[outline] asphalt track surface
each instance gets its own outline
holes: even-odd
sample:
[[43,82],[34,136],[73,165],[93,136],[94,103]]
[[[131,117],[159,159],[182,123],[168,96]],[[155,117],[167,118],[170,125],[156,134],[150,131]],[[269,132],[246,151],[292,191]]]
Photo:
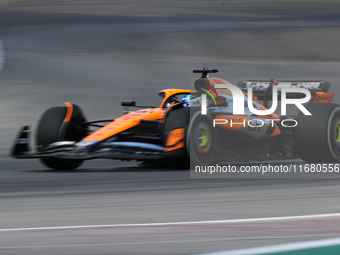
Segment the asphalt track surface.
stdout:
[[[269,2],[247,1],[179,1],[175,2],[159,1],[3,1],[0,5],[0,38],[3,44],[5,59],[0,78],[0,254],[194,254],[339,237],[339,217],[329,217],[261,222],[131,226],[119,224],[165,223],[241,219],[335,213],[340,212],[339,197],[339,174],[312,175],[291,173],[286,175],[254,176],[243,175],[232,178],[206,179],[192,179],[188,170],[145,168],[134,162],[99,160],[87,162],[76,171],[52,171],[45,168],[36,160],[16,160],[8,158],[8,152],[19,128],[28,124],[34,128],[42,112],[49,107],[61,105],[67,101],[77,102],[84,107],[88,119],[115,118],[121,115],[120,100],[133,99],[142,104],[158,104],[158,90],[171,87],[189,88],[190,80],[197,77],[190,70],[205,67],[220,69],[218,76],[235,83],[243,79],[260,78],[326,80],[332,83],[331,91],[338,92],[333,101],[340,103],[339,49],[340,4],[335,1],[273,1]],[[53,229],[60,226],[84,226],[76,229]],[[99,224],[102,227],[85,227]],[[43,227],[47,229],[24,229]],[[289,163],[302,163],[298,160]]]

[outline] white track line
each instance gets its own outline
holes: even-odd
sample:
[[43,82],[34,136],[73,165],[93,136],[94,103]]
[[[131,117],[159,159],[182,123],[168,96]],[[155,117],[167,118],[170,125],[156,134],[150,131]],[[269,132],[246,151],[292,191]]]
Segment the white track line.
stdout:
[[96,228],[122,227],[137,227],[160,226],[183,225],[189,225],[212,224],[235,223],[260,222],[283,220],[309,219],[318,218],[340,217],[340,213],[331,213],[329,214],[321,214],[307,215],[293,216],[273,217],[259,218],[239,219],[225,220],[203,221],[179,222],[157,223],[148,223],[126,224],[99,225],[90,225],[68,226],[41,227],[25,228],[20,228],[0,229],[0,232],[20,231],[41,230],[47,230],[70,229]]
[[267,246],[263,247],[245,249],[226,251],[210,253],[202,254],[203,255],[255,255],[273,253],[280,252],[284,252],[298,250],[315,248],[322,247],[337,245],[340,245],[340,238],[338,237],[339,238],[334,238],[322,240],[309,241],[305,242],[292,243],[280,245]]
[[237,238],[223,238],[209,239],[187,240],[165,241],[155,241],[127,242],[115,243],[111,242],[105,243],[82,243],[62,244],[40,245],[25,245],[19,246],[21,245],[15,246],[0,246],[0,249],[14,249],[21,248],[19,249],[34,248],[41,248],[64,247],[71,247],[94,246],[108,246],[131,245],[139,245],[162,244],[166,244],[189,243],[193,243],[210,242],[229,241],[252,240],[257,240],[280,239],[286,239],[306,237],[310,238],[311,237],[321,237],[319,236],[259,236],[261,237]]

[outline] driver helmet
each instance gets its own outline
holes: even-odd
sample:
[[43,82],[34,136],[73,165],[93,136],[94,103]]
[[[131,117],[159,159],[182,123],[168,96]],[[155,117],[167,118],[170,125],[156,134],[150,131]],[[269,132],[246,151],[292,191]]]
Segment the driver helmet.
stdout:
[[190,103],[190,94],[186,94],[188,95],[184,95],[181,100],[181,104],[182,103],[184,107],[189,107]]

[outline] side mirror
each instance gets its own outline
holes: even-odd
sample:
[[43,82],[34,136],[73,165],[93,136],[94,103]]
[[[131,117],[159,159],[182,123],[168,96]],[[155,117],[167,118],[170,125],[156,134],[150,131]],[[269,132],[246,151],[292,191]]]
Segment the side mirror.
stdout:
[[122,102],[121,100],[121,106],[132,106],[132,107],[136,106],[136,102],[134,101],[127,100],[123,100]]

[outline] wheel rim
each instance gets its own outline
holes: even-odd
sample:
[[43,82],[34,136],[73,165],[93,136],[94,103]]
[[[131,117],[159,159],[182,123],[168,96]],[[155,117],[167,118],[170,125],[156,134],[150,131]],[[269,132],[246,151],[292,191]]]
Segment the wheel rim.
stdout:
[[206,155],[210,151],[212,144],[212,135],[209,126],[206,124],[208,123],[201,123],[196,126],[194,134],[194,148],[197,153],[201,155]]
[[187,146],[188,153],[190,157],[191,167],[209,165],[213,163],[215,158],[215,153],[217,149],[217,142],[216,130],[212,127],[213,119],[209,116],[203,116],[197,111],[191,116],[191,120],[187,130],[188,132],[187,136],[186,141],[189,146]]
[[334,132],[333,130],[334,135],[333,138],[334,136],[334,141],[336,146],[339,148],[340,148],[340,118],[337,118],[334,125]]

